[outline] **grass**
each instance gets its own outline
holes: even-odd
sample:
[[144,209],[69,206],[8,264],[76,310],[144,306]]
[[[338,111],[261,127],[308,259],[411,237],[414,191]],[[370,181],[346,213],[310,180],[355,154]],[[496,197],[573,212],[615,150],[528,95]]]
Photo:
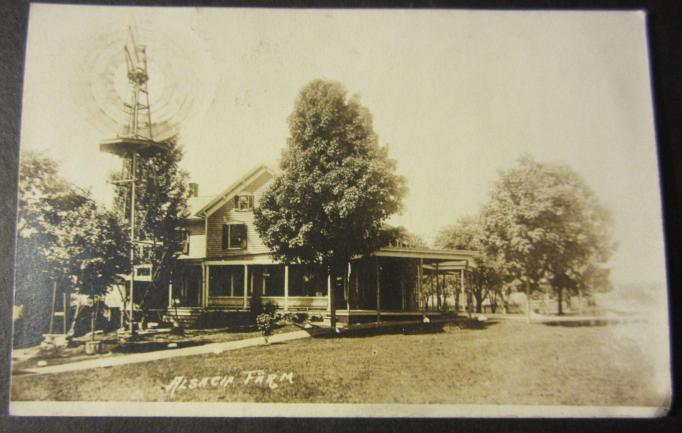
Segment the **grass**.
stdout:
[[[571,327],[532,325],[519,321],[490,322],[482,329],[466,329],[447,325],[442,333],[409,335],[394,334],[351,338],[301,340],[216,354],[161,360],[148,363],[51,375],[13,377],[11,400],[200,401],[406,403],[573,405],[616,405],[657,406],[665,403],[667,396],[651,379],[657,368],[635,340],[614,337],[613,329],[621,325],[598,327]],[[179,390],[172,396],[163,388],[177,376],[192,378],[226,376],[234,376],[234,383],[226,386],[210,386]],[[248,370],[262,370],[273,375],[278,386],[272,390],[266,383],[244,382]],[[293,382],[279,380],[283,373],[292,373]]]

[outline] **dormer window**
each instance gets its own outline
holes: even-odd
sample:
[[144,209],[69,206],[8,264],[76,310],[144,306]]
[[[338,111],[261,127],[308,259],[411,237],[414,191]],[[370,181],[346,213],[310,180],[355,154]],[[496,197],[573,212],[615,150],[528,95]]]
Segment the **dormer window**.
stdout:
[[234,199],[235,201],[235,209],[243,211],[248,210],[253,210],[253,195],[249,193],[245,193],[237,195]]

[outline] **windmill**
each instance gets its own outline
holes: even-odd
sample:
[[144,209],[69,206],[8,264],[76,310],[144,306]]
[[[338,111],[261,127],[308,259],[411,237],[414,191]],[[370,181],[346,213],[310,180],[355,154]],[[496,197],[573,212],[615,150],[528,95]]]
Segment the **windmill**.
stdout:
[[119,179],[111,182],[118,187],[126,188],[125,200],[129,205],[130,247],[130,264],[128,304],[130,309],[128,323],[131,336],[135,334],[134,323],[134,283],[136,279],[136,269],[142,267],[149,268],[148,264],[136,267],[135,262],[136,247],[150,244],[150,242],[137,238],[135,217],[136,205],[136,175],[138,160],[169,151],[163,143],[155,141],[152,129],[151,111],[148,86],[149,76],[148,71],[146,47],[136,42],[133,30],[129,26],[127,40],[123,48],[127,70],[128,83],[131,91],[129,102],[124,104],[125,110],[128,115],[127,124],[123,132],[113,139],[107,140],[100,143],[100,151],[110,153],[118,156],[123,159],[121,175]]

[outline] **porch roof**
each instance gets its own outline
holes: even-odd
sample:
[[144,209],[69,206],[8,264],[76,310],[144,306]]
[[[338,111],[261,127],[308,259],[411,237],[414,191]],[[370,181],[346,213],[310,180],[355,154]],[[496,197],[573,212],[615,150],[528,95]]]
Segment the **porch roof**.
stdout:
[[385,247],[371,254],[374,256],[379,257],[414,258],[417,259],[423,259],[441,262],[449,262],[453,266],[459,263],[466,265],[470,265],[473,258],[478,255],[478,252],[469,250],[443,250],[424,248]]
[[[438,272],[458,271],[466,269],[468,267],[476,267],[471,263],[469,263],[465,260],[460,260],[456,261],[447,261],[438,263]],[[426,264],[422,267],[426,270],[435,271],[436,269],[436,265]]]

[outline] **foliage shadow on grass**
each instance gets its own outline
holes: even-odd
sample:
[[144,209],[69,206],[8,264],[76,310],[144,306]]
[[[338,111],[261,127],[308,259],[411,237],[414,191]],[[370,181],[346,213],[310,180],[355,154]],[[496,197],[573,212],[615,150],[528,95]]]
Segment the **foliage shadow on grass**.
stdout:
[[125,353],[140,353],[164,350],[170,350],[178,348],[184,348],[203,345],[210,343],[210,340],[197,340],[193,341],[186,341],[172,342],[177,345],[172,348],[168,347],[169,342],[146,341],[140,342],[132,342],[122,345],[117,346],[111,349],[112,352]]
[[570,327],[601,327],[609,325],[614,323],[609,323],[608,321],[602,320],[575,321],[562,321],[558,320],[556,321],[537,322],[539,324],[547,326]]
[[320,338],[324,339],[331,338],[362,338],[386,335],[397,335],[402,334],[406,335],[429,334],[434,334],[443,333],[446,322],[430,323],[426,324],[422,323],[408,324],[369,326],[358,328],[345,329],[333,336],[330,331],[324,332],[318,331],[310,335],[316,338]]
[[496,320],[491,320],[481,321],[474,319],[469,319],[465,319],[454,321],[447,324],[450,327],[455,327],[460,329],[473,330],[484,330],[489,328],[489,327],[497,325],[500,322]]

